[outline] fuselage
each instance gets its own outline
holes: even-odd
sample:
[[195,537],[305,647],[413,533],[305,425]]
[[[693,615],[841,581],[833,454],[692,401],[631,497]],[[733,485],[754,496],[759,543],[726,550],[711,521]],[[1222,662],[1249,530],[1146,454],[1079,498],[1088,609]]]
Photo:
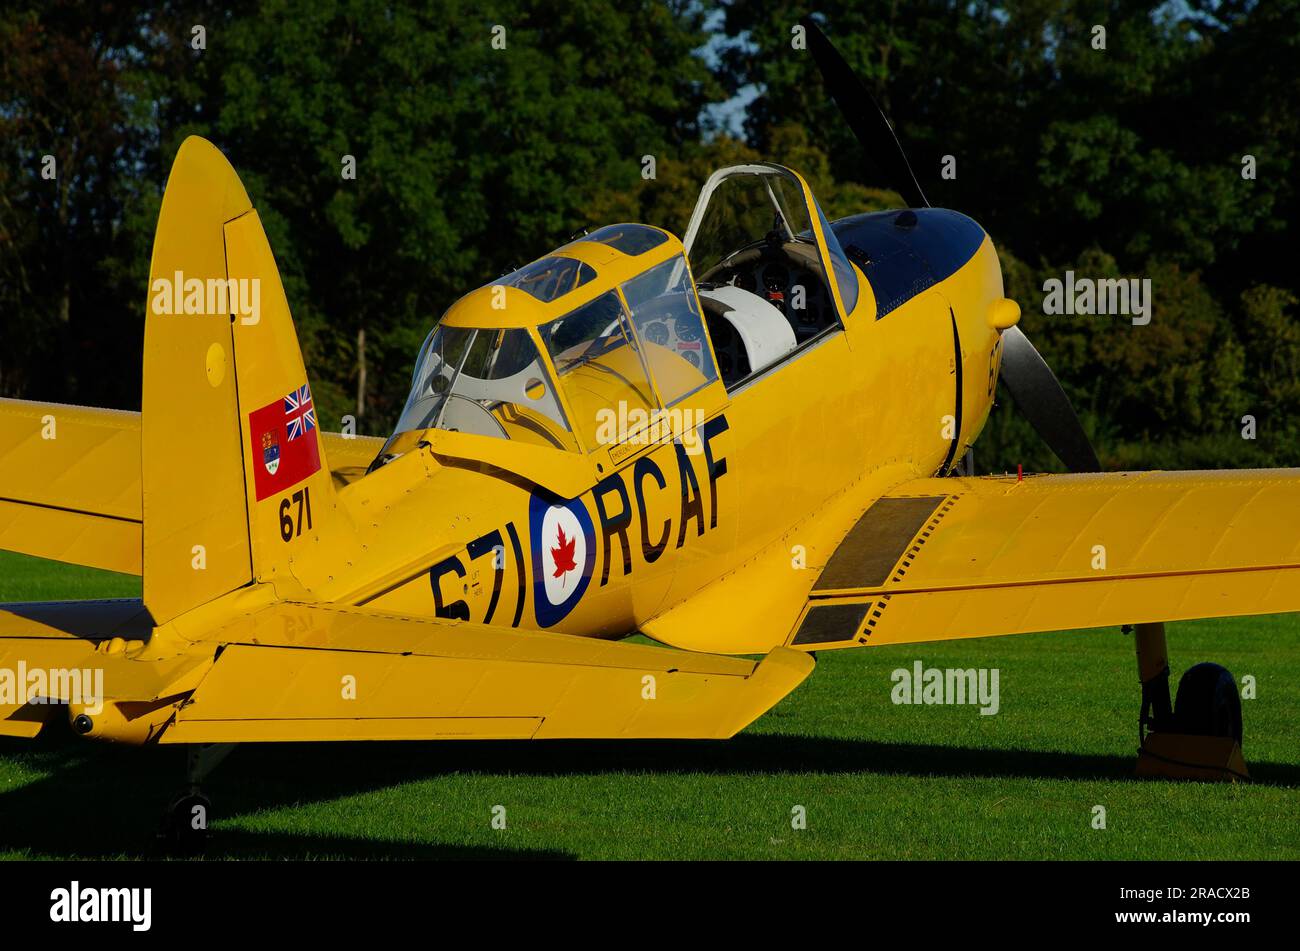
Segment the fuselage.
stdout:
[[730,632],[704,630],[690,617],[675,625],[673,608],[722,578],[765,561],[799,575],[802,531],[812,540],[821,513],[864,507],[895,484],[949,470],[972,444],[989,413],[997,374],[997,333],[986,321],[990,304],[1002,296],[1001,272],[992,243],[975,223],[951,211],[927,210],[853,216],[831,226],[854,263],[860,294],[854,311],[836,328],[729,391],[719,379],[678,404],[686,428],[578,454],[534,482],[512,458],[500,458],[460,433],[431,433],[420,445],[337,492],[358,533],[347,568],[310,585],[318,598],[413,616],[437,616],[599,637],[617,637],[642,629],[667,642],[696,649],[756,650],[755,642]]

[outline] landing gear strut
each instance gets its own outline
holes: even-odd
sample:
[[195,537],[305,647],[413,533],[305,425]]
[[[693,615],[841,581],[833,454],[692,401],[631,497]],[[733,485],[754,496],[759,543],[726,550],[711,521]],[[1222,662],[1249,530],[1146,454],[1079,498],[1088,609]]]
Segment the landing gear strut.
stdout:
[[171,801],[164,816],[160,837],[166,849],[173,854],[193,854],[201,851],[206,843],[209,825],[212,818],[212,803],[201,791],[201,784],[230,752],[236,744],[196,744],[189,747],[187,753],[187,784]]
[[1138,776],[1223,781],[1249,780],[1249,775],[1241,751],[1242,734],[1240,701],[1233,675],[1221,666],[1202,662],[1186,671],[1180,681],[1175,702],[1171,705],[1166,641],[1163,622],[1135,625],[1135,642],[1142,693],[1137,770]]

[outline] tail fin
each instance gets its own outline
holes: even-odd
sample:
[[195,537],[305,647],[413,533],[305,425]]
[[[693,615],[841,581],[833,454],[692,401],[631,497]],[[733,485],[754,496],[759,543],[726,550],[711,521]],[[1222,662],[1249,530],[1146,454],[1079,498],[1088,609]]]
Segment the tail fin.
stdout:
[[189,137],[178,151],[165,191],[154,243],[145,334],[142,406],[143,582],[145,603],[158,625],[254,580],[275,583],[282,597],[296,588],[290,563],[312,539],[318,540],[334,516],[333,491],[302,356],[274,259],[259,219],[236,173],[219,151],[202,138]]

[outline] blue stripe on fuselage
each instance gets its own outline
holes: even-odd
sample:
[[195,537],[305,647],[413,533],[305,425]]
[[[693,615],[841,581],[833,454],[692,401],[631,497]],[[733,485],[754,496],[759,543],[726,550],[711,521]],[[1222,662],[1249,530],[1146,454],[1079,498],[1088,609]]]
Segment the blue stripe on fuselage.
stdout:
[[974,256],[985,236],[984,230],[968,216],[946,209],[914,209],[915,225],[899,225],[900,217],[908,213],[897,210],[858,214],[837,220],[830,225],[845,252],[863,271],[877,299],[877,320],[919,293],[949,277]]

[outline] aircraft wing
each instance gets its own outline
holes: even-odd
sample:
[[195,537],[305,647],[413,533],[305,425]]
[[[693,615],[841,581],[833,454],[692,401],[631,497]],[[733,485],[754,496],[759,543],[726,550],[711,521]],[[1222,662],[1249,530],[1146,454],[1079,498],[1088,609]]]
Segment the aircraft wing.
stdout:
[[139,417],[136,413],[55,404],[0,400],[0,549],[140,575],[142,552]]
[[[140,413],[48,403],[0,399],[0,549],[130,574],[141,575],[143,550]],[[324,446],[336,480],[342,485],[360,476],[383,444],[382,438],[322,433]]]
[[[368,739],[503,738],[726,738],[746,726],[796,687],[814,667],[811,657],[779,647],[760,662],[617,642],[440,619],[414,619],[357,609],[278,603],[227,624],[190,648],[148,661],[105,651],[99,628],[130,621],[133,602],[118,602],[117,611],[90,616],[71,605],[9,605],[0,610],[0,662],[38,667],[102,667],[105,696],[118,700],[123,717],[144,717],[155,725],[130,731],[135,742],[194,743]],[[0,734],[33,735],[46,708],[0,709]]]
[[910,642],[1300,610],[1300,469],[1062,475],[924,479],[907,483],[871,504],[821,566],[786,643],[805,650]]

